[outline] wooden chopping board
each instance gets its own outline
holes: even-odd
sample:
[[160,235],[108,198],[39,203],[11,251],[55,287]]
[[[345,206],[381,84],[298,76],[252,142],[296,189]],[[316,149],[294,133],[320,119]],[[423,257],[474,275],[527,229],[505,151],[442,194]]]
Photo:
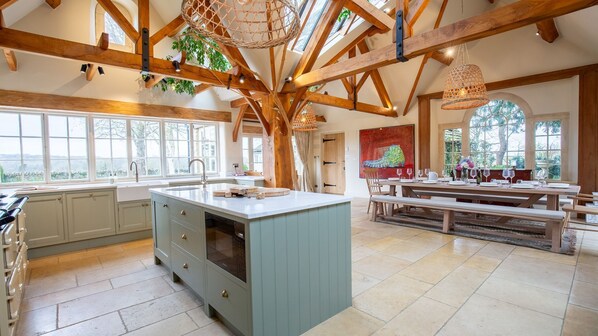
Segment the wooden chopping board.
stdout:
[[215,197],[225,197],[226,192],[230,192],[235,196],[242,195],[251,197],[255,197],[259,193],[264,193],[264,197],[272,197],[288,195],[290,193],[290,189],[286,188],[275,188],[253,187],[237,187],[224,190],[216,190],[212,192]]

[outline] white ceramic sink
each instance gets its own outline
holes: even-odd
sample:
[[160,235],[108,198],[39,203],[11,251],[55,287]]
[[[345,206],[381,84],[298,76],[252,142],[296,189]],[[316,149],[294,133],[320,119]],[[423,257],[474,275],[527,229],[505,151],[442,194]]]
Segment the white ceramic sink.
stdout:
[[153,188],[168,187],[168,181],[163,181],[158,180],[156,181],[126,182],[117,183],[117,202],[131,201],[149,199],[150,195],[149,189]]

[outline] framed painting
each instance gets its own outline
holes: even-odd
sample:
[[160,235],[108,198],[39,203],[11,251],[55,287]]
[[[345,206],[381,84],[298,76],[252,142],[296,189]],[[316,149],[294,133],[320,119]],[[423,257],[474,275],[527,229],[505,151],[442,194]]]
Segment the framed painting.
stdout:
[[415,158],[415,125],[403,125],[388,127],[360,130],[360,174],[360,179],[365,177],[364,168],[378,168],[380,178],[397,177],[396,169],[400,167],[403,168],[414,168]]

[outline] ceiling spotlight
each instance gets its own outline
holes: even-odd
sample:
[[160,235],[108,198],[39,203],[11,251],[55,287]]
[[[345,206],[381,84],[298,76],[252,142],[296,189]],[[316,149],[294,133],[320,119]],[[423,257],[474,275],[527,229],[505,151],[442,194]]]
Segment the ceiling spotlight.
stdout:
[[393,111],[396,111],[397,110],[397,106],[395,104],[393,107]]
[[446,56],[450,57],[454,56],[455,51],[454,48],[450,48],[446,50],[445,53]]
[[172,62],[173,66],[174,66],[175,70],[177,73],[181,71],[180,66],[180,62],[175,60],[175,61]]
[[239,78],[239,81],[242,85],[245,81],[245,77],[242,73]]
[[105,75],[105,73],[102,67],[100,65],[98,68],[98,72],[101,76]]
[[388,8],[384,8],[383,11],[384,13],[388,14],[390,11],[390,9]]
[[153,77],[153,75],[145,75],[147,76],[143,76],[144,83],[145,81],[146,83],[150,81]]
[[285,82],[289,83],[293,81],[293,77],[292,76],[288,76],[290,77],[285,78]]
[[535,34],[536,36],[540,36],[540,32],[538,30]]
[[82,73],[86,73],[88,66],[88,64],[82,64],[80,71]]

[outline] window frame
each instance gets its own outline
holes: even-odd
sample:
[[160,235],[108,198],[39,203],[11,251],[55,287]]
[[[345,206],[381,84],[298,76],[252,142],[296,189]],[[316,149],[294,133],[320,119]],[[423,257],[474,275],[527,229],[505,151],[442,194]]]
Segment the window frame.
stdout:
[[[49,172],[47,168],[48,147],[46,142],[47,134],[45,116],[40,114],[40,130],[41,136],[22,136],[23,130],[21,118],[21,115],[35,115],[37,114],[30,111],[17,109],[13,110],[1,108],[0,113],[8,113],[17,115],[19,124],[18,136],[2,136],[5,137],[14,138],[18,139],[19,147],[20,176],[21,174],[20,182],[4,183],[0,183],[0,186],[5,185],[14,185],[37,184],[47,181]],[[23,142],[23,138],[33,138],[42,140],[42,146],[41,150],[42,156],[42,164],[44,168],[43,181],[25,181],[24,176],[24,172],[21,170],[24,163]]]
[[[264,158],[263,153],[264,144],[263,137],[260,135],[244,133],[243,135],[242,133],[241,143],[242,159],[243,157],[243,153],[244,149],[242,145],[243,138],[247,138],[249,139],[248,144],[249,145],[248,152],[249,150],[248,157],[249,157],[248,170],[250,170],[255,171],[254,150],[253,144],[254,144],[253,140],[254,138],[258,138],[262,140],[262,169],[261,173],[263,173]],[[243,165],[246,162],[242,162]]]
[[[89,119],[87,115],[79,115],[71,113],[64,113],[60,112],[54,113],[47,113],[41,112],[44,132],[43,146],[44,148],[44,169],[46,174],[45,183],[58,183],[81,182],[85,182],[89,181],[92,173],[92,168],[90,162],[91,149],[92,147],[90,143],[90,136],[92,133],[90,129]],[[87,153],[88,179],[74,179],[70,178],[66,180],[52,180],[51,175],[52,172],[50,143],[50,139],[53,138],[50,134],[50,123],[49,121],[50,117],[67,117],[67,136],[66,138],[68,146],[68,157],[69,175],[71,173],[70,136],[68,119],[69,117],[78,118],[85,118],[86,134],[85,138],[86,142]]]

